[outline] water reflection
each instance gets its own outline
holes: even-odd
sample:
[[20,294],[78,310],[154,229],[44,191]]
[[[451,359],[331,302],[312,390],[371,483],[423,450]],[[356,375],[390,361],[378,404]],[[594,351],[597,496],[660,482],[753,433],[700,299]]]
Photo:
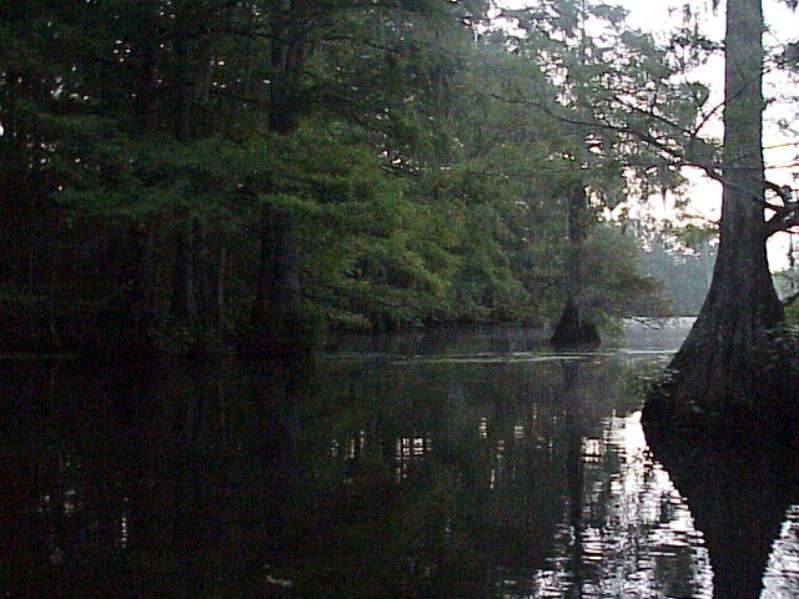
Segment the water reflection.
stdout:
[[[524,350],[477,359],[372,355],[330,359],[300,372],[279,362],[251,370],[233,366],[212,370],[171,366],[139,371],[75,364],[4,365],[3,374],[0,507],[0,592],[9,597],[462,597],[466,598],[711,597],[721,578],[726,563],[696,482],[677,464],[666,460],[668,471],[653,459],[640,427],[639,404],[624,376],[643,354],[603,352],[584,356],[557,356]],[[757,548],[761,574],[772,539],[776,539],[765,579],[768,598],[792,596],[797,587],[799,507],[785,515],[765,504],[788,507],[791,492],[777,479],[764,489],[773,499],[712,507],[724,511],[717,524]],[[740,530],[735,509],[761,511]],[[726,486],[733,504],[742,493],[738,478]],[[713,484],[733,474],[718,468]]]
[[640,411],[624,415],[616,414],[603,418],[599,434],[591,433],[584,420],[586,392],[579,383],[580,369],[586,366],[568,361],[563,367],[569,453],[569,516],[562,526],[554,567],[542,577],[547,583],[535,597],[710,597],[710,570],[701,535],[695,530],[687,507],[662,468],[651,460],[640,426]]
[[788,511],[786,520],[782,523],[780,532],[771,552],[763,579],[764,593],[760,596],[766,599],[785,599],[799,596],[799,546],[797,542],[799,538],[799,506],[793,504]]
[[683,435],[673,431],[666,435],[652,431],[649,437],[656,456],[665,466],[681,492],[686,496],[698,528],[703,531],[713,568],[716,597],[734,598],[765,597],[771,599],[796,597],[798,573],[791,557],[799,548],[793,522],[797,507],[791,503],[799,498],[797,465],[791,447],[772,439],[731,436],[719,439],[697,438],[695,433]]

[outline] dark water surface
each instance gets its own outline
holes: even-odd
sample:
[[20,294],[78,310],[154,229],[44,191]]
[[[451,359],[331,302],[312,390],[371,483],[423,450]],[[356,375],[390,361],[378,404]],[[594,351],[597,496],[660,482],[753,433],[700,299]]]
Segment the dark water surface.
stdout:
[[490,329],[340,340],[335,351],[301,370],[278,362],[254,368],[174,365],[120,366],[63,362],[0,363],[3,384],[0,399],[0,592],[3,597],[372,598],[710,598],[754,597],[799,598],[799,498],[791,452],[750,442],[714,453],[670,442],[653,457],[640,426],[641,397],[635,376],[663,366],[687,330],[683,325],[654,330],[630,326],[627,339],[587,353],[553,354],[522,329]]

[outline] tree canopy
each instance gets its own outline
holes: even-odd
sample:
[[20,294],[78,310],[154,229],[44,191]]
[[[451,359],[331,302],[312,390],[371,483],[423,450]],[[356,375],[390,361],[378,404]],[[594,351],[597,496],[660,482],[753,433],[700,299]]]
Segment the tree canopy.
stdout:
[[[142,348],[205,351],[250,337],[306,335],[320,326],[377,329],[427,323],[511,321],[548,326],[562,310],[575,253],[596,264],[580,283],[586,309],[597,322],[656,308],[657,283],[637,272],[636,249],[600,222],[607,207],[680,184],[679,164],[668,160],[706,95],[700,86],[672,81],[679,51],[625,25],[623,10],[593,2],[546,1],[511,15],[526,33],[513,38],[486,21],[487,3],[437,0],[356,2],[306,0],[46,2],[25,0],[0,7],[0,207],[4,248],[0,262],[0,298],[4,305],[3,350]],[[586,190],[585,249],[576,250],[568,241],[570,200],[577,185]]]

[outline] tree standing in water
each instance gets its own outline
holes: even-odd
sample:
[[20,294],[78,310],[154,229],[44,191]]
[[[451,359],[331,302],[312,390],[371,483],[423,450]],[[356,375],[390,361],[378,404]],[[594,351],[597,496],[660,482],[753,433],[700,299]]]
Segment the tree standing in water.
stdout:
[[[670,408],[689,406],[704,413],[732,413],[745,406],[735,398],[751,402],[757,387],[763,383],[757,352],[767,340],[768,332],[782,322],[783,311],[771,278],[765,244],[771,234],[799,224],[799,213],[789,194],[765,180],[762,145],[764,101],[762,89],[764,58],[762,35],[765,27],[761,0],[728,0],[726,8],[724,134],[721,176],[723,191],[719,248],[710,290],[692,330],[670,366],[672,375],[665,389],[666,393],[651,400],[647,409],[651,414],[666,404],[657,400],[668,396]],[[776,201],[766,200],[769,193],[775,193]],[[797,1],[789,0],[788,4],[795,9]]]

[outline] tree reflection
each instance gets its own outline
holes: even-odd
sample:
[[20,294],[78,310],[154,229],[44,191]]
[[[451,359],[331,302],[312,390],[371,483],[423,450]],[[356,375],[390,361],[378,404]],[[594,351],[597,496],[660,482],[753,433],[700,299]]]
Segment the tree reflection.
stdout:
[[779,536],[773,545],[772,550],[763,579],[764,592],[760,595],[764,599],[784,599],[799,597],[799,505],[792,505],[788,510],[786,519],[781,528]]
[[[284,457],[276,447],[291,447],[286,420],[263,402],[253,402],[257,385],[234,384],[230,373],[187,367],[156,368],[149,364],[137,371],[134,364],[31,364],[2,371],[11,394],[3,398],[0,516],[5,535],[0,543],[0,594],[11,597],[153,597],[259,596],[269,581],[265,568],[283,536],[287,508]],[[273,371],[271,389],[285,388],[279,372]],[[267,420],[277,424],[260,428]]]
[[[666,467],[680,492],[686,496],[697,526],[704,534],[714,573],[713,584],[716,598],[795,597],[795,593],[786,590],[796,583],[796,569],[791,567],[789,555],[797,551],[797,538],[785,538],[792,525],[784,523],[787,508],[799,497],[797,478],[799,467],[792,448],[778,441],[764,437],[748,437],[733,433],[727,438],[709,438],[706,434],[697,436],[696,431],[665,431],[654,429],[647,432],[654,454]],[[766,578],[767,590],[762,594],[764,575],[773,544],[783,526],[782,543],[777,542]]]
[[[674,447],[676,477],[697,515],[698,530],[684,500],[648,450],[635,413],[619,382],[625,365],[614,357],[591,354],[524,361],[498,360],[331,361],[300,369],[276,362],[246,370],[176,367],[140,372],[133,385],[114,372],[74,367],[7,378],[23,399],[14,418],[4,418],[1,445],[6,486],[0,487],[0,517],[7,534],[2,546],[2,592],[14,596],[326,597],[525,598],[710,597],[712,585],[706,546],[711,550],[718,588],[726,566],[746,558],[761,572],[790,494],[785,488],[791,469],[768,464],[770,453],[731,479],[725,454],[702,458]],[[791,596],[789,571],[796,566],[797,513],[792,515],[774,549],[767,579],[773,598]],[[754,552],[716,556],[726,538]],[[714,533],[714,511],[724,510],[722,533]],[[776,474],[767,482],[755,478],[770,468]],[[772,498],[755,497],[757,488]],[[721,488],[729,497],[712,497]]]
[[568,521],[572,535],[571,568],[574,579],[568,594],[569,598],[582,599],[583,581],[585,577],[583,558],[584,550],[583,544],[584,534],[583,517],[585,482],[585,461],[583,451],[583,440],[586,433],[583,418],[585,410],[585,397],[579,388],[580,363],[571,360],[561,362],[563,378],[563,401],[566,421],[567,467],[569,498],[569,512]]
[[[539,574],[540,586],[536,597],[706,597],[705,590],[709,585],[709,572],[701,540],[695,533],[686,507],[671,485],[666,473],[650,459],[638,423],[638,413],[620,417],[612,412],[613,405],[619,403],[621,390],[617,387],[597,386],[596,364],[591,360],[563,362],[563,399],[567,424],[569,499],[563,518],[563,526],[549,576],[544,572]],[[604,413],[596,414],[597,406],[607,406]]]

